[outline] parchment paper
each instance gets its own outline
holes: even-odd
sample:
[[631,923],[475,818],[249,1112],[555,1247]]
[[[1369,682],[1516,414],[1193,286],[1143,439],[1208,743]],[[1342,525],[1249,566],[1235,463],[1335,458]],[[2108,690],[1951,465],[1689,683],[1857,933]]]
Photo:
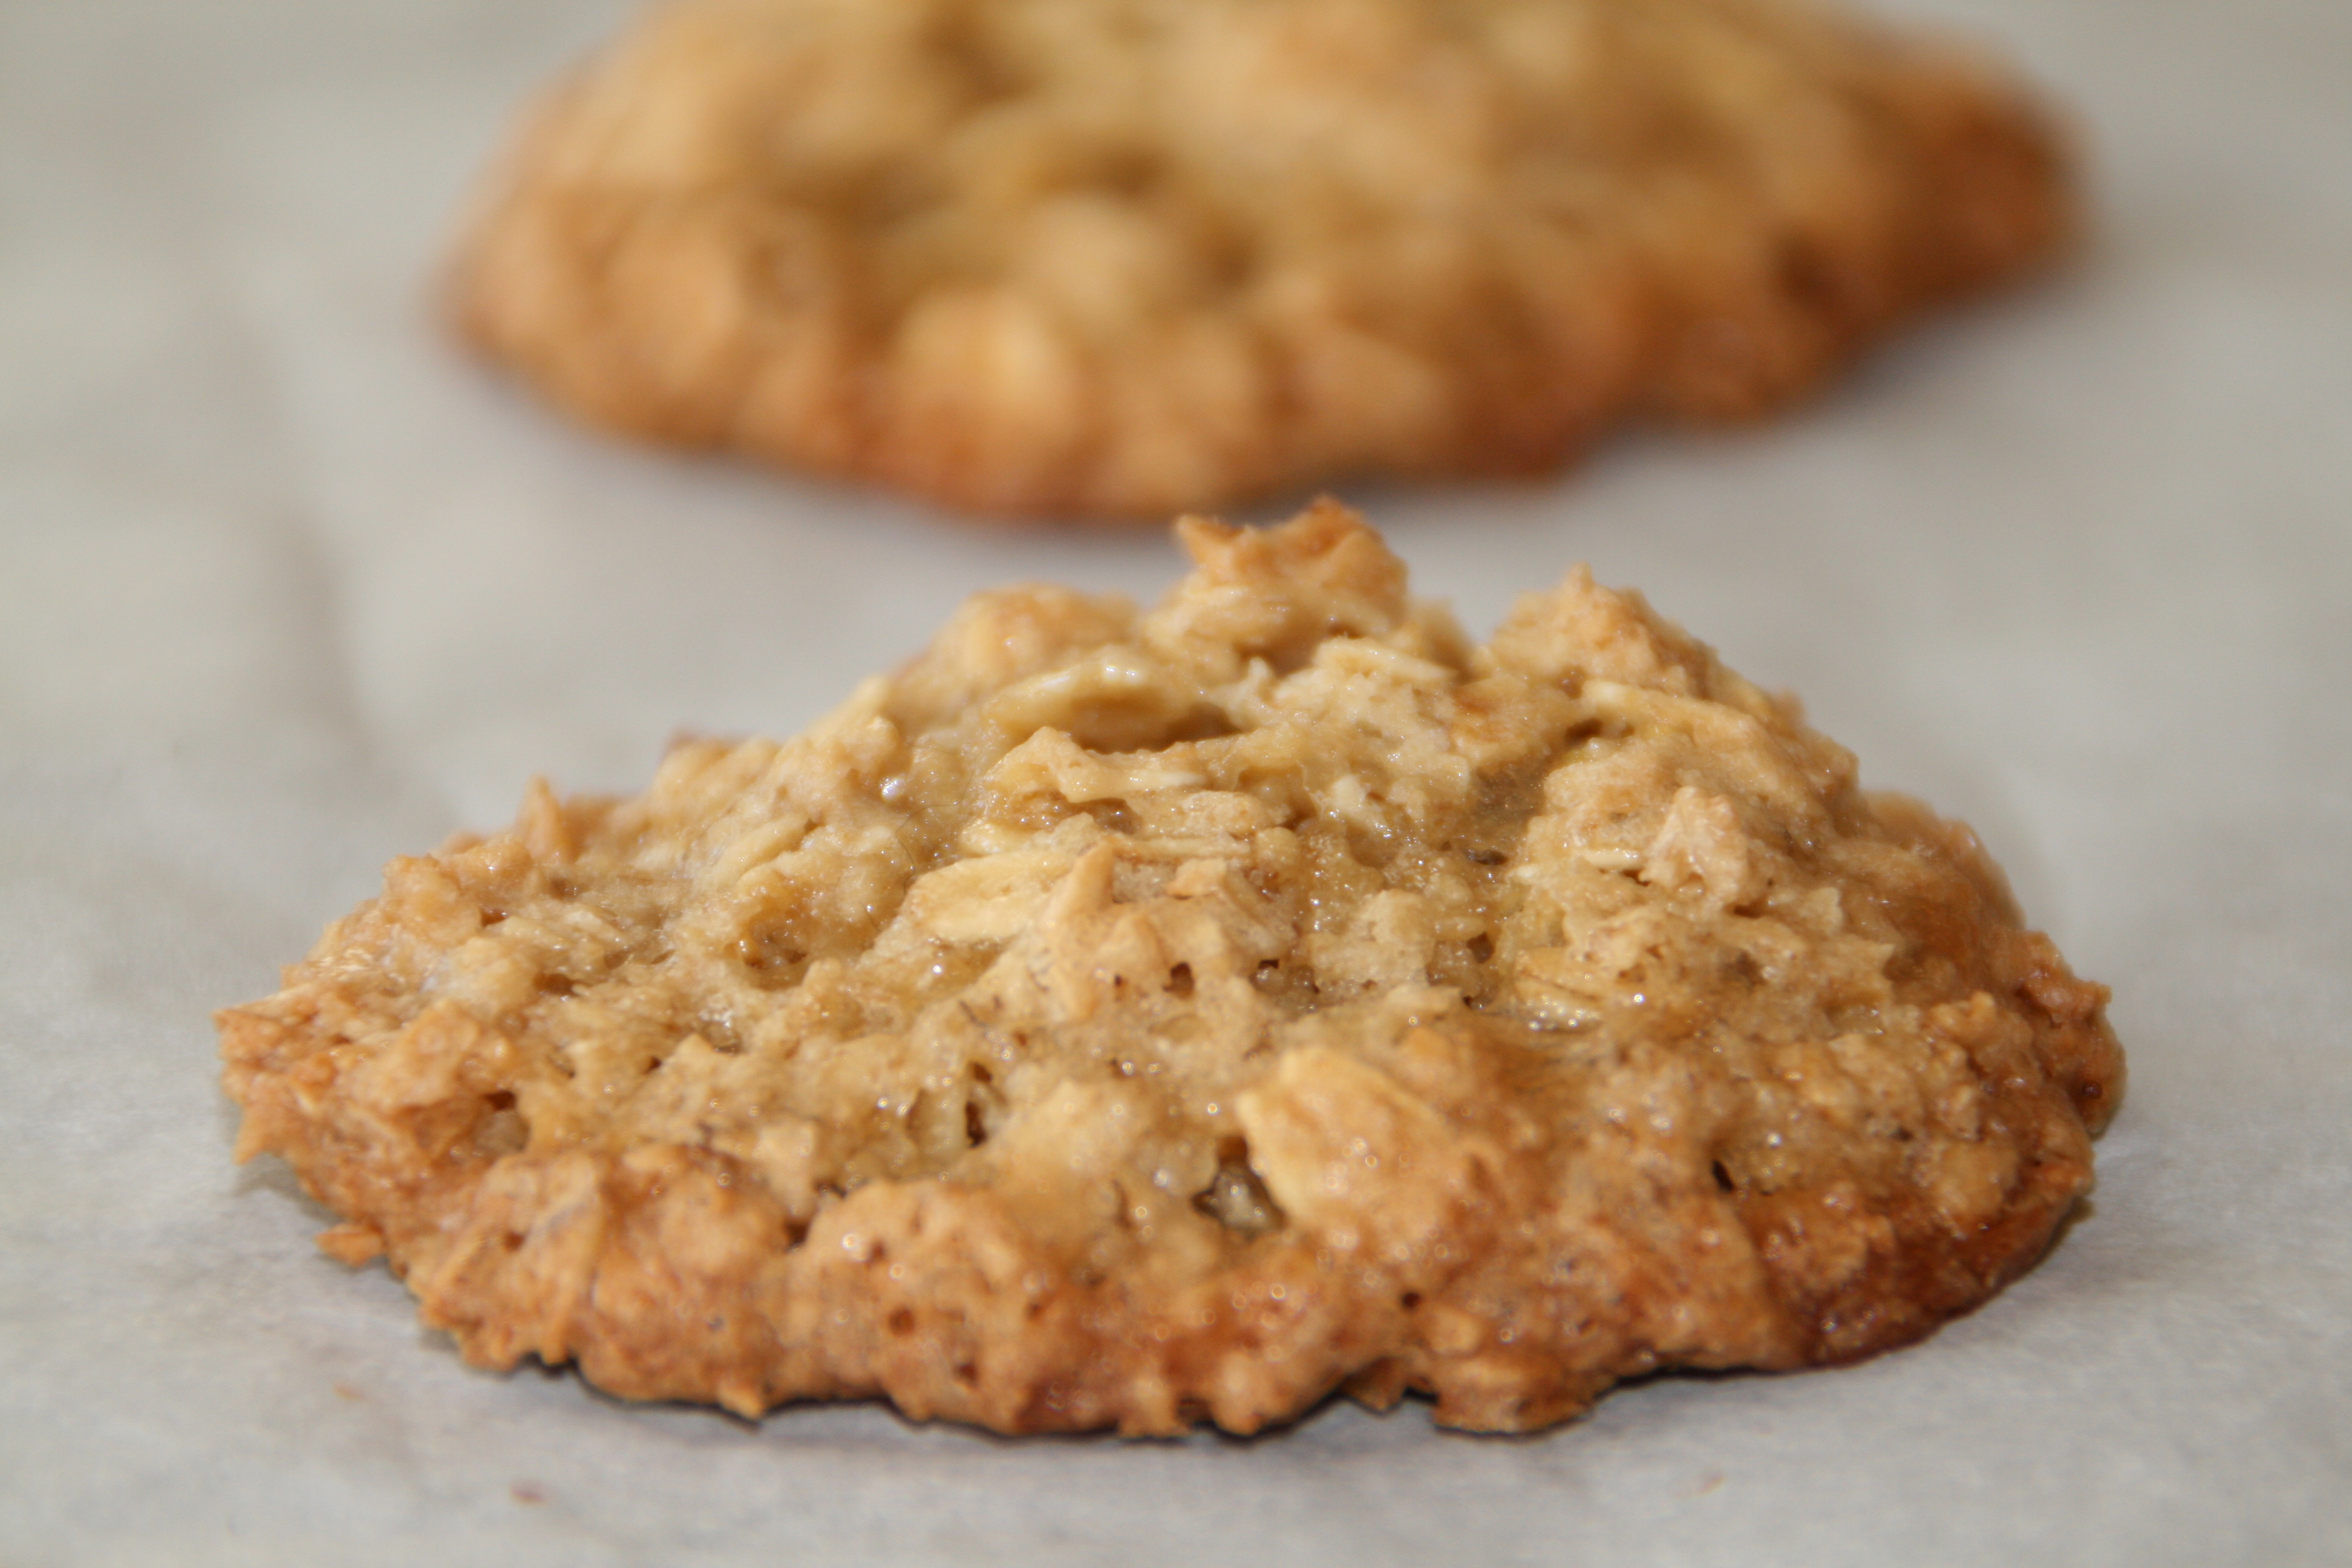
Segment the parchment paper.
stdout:
[[2133,1079],[2091,1209],[2037,1272],[1922,1346],[1836,1373],[1650,1381],[1541,1437],[1475,1440],[1341,1405],[1257,1442],[1003,1441],[856,1407],[794,1410],[761,1422],[604,1400],[568,1374],[467,1371],[381,1269],[351,1272],[310,1249],[320,1219],[271,1163],[236,1171],[207,1011],[261,993],[394,855],[505,820],[534,772],[567,789],[635,789],[675,730],[789,731],[910,650],[964,592],[1030,576],[1155,595],[1179,568],[1165,537],[969,532],[902,501],[639,450],[573,431],[451,350],[435,321],[430,281],[469,184],[521,97],[621,16],[616,0],[12,1],[0,5],[0,1563],[2315,1563],[2352,1561],[2352,10],[2333,0],[1949,0],[1937,10],[2020,53],[2081,115],[2102,205],[2098,237],[2068,276],[1927,329],[1792,421],[1750,434],[1633,436],[1570,477],[1517,488],[1348,490],[1475,629],[1578,558],[1647,593],[1759,679],[1799,689],[1877,784],[1910,788],[1978,824],[2079,970],[2112,983]]

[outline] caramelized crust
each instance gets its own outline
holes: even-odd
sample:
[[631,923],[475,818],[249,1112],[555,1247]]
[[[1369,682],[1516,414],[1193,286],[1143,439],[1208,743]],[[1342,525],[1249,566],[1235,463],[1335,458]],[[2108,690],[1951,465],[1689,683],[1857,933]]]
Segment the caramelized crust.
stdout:
[[2056,135],[2025,92],[1970,58],[1802,0],[673,0],[550,97],[525,128],[457,267],[457,310],[469,336],[572,411],[619,430],[887,483],[977,511],[1157,518],[1368,471],[1425,475],[1519,473],[1559,465],[1622,417],[1748,418],[1787,405],[1904,319],[2044,261],[2072,228],[2074,198]]
[[1781,1368],[1852,1359],[1919,1336],[2030,1266],[2091,1179],[2090,1137],[2115,1107],[2123,1070],[2103,1001],[2017,913],[1975,837],[1909,800],[1859,792],[1851,756],[1646,607],[1578,574],[1520,604],[1487,647],[1471,647],[1355,516],[1328,502],[1262,534],[1186,521],[1195,570],[1156,611],[1036,586],[976,597],[921,657],[793,741],[683,743],[636,800],[562,800],[535,784],[513,828],[391,866],[383,895],[332,926],[274,997],[220,1015],[242,1157],[275,1152],[345,1221],[322,1244],[352,1263],[382,1252],[475,1363],[571,1362],[616,1394],[716,1401],[749,1415],[792,1398],[867,1395],[1003,1431],[1260,1429],[1341,1389],[1379,1405],[1418,1389],[1447,1425],[1519,1431],[1572,1416],[1615,1380],[1665,1366]]

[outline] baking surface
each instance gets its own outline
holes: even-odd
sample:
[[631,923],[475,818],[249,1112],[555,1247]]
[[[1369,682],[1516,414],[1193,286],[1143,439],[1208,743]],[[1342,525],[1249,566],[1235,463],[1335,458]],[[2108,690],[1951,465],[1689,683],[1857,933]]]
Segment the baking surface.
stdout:
[[2064,278],[1931,325],[1789,423],[1730,436],[1635,435],[1572,477],[1525,487],[1344,490],[1475,632],[1578,559],[1651,598],[1861,754],[1864,775],[1974,821],[2078,970],[2110,984],[2133,1078],[2091,1208],[2037,1272],[1922,1346],[1830,1373],[1659,1379],[1611,1394],[1587,1420],[1532,1439],[1472,1439],[1342,1405],[1256,1441],[997,1440],[861,1406],[790,1410],[761,1422],[605,1400],[567,1374],[468,1371],[380,1269],[351,1272],[310,1248],[320,1220],[274,1163],[233,1168],[208,1010],[256,995],[400,853],[509,818],[534,772],[567,789],[635,790],[676,731],[790,732],[915,647],[967,591],[1038,576],[1153,597],[1180,570],[1166,536],[967,531],[912,504],[608,443],[572,430],[460,357],[436,331],[430,279],[469,184],[519,98],[623,15],[612,2],[16,3],[0,9],[0,1563],[2329,1563],[2352,1546],[2352,12],[2328,0],[1941,0],[1917,6],[1998,37],[2077,110],[2093,152],[2100,233]]

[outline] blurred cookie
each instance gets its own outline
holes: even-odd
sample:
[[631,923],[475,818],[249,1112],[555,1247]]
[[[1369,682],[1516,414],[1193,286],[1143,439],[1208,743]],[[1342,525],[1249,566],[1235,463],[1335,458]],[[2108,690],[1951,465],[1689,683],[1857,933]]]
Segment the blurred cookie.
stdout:
[[673,0],[553,94],[529,124],[461,257],[456,291],[466,331],[557,402],[597,423],[668,442],[735,448],[803,470],[875,480],[982,512],[1160,517],[1356,474],[1507,475],[1558,465],[1621,417],[1751,417],[1796,399],[1902,319],[2042,262],[2069,232],[2074,200],[2051,125],[2018,86],[1949,49],[1799,0]]
[[1196,570],[1155,612],[1040,586],[978,596],[902,674],[873,680],[799,740],[682,743],[642,798],[561,800],[535,784],[513,829],[391,866],[383,895],[333,926],[274,997],[221,1014],[228,1089],[247,1112],[238,1153],[278,1152],[344,1221],[323,1244],[352,1262],[383,1253],[474,1363],[572,1362],[616,1394],[716,1401],[747,1415],[794,1398],[885,1394],[905,1410],[1004,1430],[1261,1428],[1342,1389],[1376,1405],[1423,1390],[1448,1425],[1520,1431],[1574,1415],[1613,1381],[1664,1367],[1784,1367],[1847,1360],[1920,1336],[2031,1265],[2091,1179],[2090,1136],[2116,1104],[2123,1069],[2103,1001],[2017,913],[1973,837],[1907,799],[1857,792],[1851,757],[1632,596],[1576,575],[1521,603],[1488,646],[1470,647],[1353,514],[1328,503],[1263,534],[1185,522]]

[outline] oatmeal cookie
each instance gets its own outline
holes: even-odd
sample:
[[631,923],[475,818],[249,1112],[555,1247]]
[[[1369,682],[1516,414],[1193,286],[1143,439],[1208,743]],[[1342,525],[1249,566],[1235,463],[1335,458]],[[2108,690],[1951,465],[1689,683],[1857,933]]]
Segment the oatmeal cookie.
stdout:
[[511,830],[392,864],[383,895],[333,925],[273,997],[221,1014],[227,1089],[246,1110],[238,1157],[275,1152],[343,1219],[321,1243],[348,1262],[383,1255],[473,1363],[570,1362],[618,1395],[715,1401],[749,1416],[792,1399],[885,1394],[907,1413],[1013,1431],[1260,1429],[1341,1390],[1379,1406],[1420,1390],[1450,1426],[1525,1431],[1576,1415],[1613,1381],[1664,1367],[1788,1367],[1847,1361],[1921,1336],[2031,1265],[2091,1180],[2091,1143],[2123,1081],[2104,1001],[2018,913],[1974,837],[1908,799],[1858,791],[1852,757],[1644,605],[1577,572],[1472,647],[1352,513],[1328,502],[1271,531],[1182,522],[1195,570],[1156,611],[1043,586],[979,595],[898,675],[873,679],[798,740],[681,742],[640,798],[563,800],[534,784]]
[[1798,0],[672,0],[553,94],[532,118],[459,261],[456,293],[465,331],[560,404],[609,427],[893,485],[976,511],[1159,518],[1363,472],[1426,476],[1525,473],[1557,465],[1622,416],[1749,417],[1788,404],[1904,318],[2041,262],[2069,232],[2073,198],[2053,130],[2021,89],[1951,50]]

